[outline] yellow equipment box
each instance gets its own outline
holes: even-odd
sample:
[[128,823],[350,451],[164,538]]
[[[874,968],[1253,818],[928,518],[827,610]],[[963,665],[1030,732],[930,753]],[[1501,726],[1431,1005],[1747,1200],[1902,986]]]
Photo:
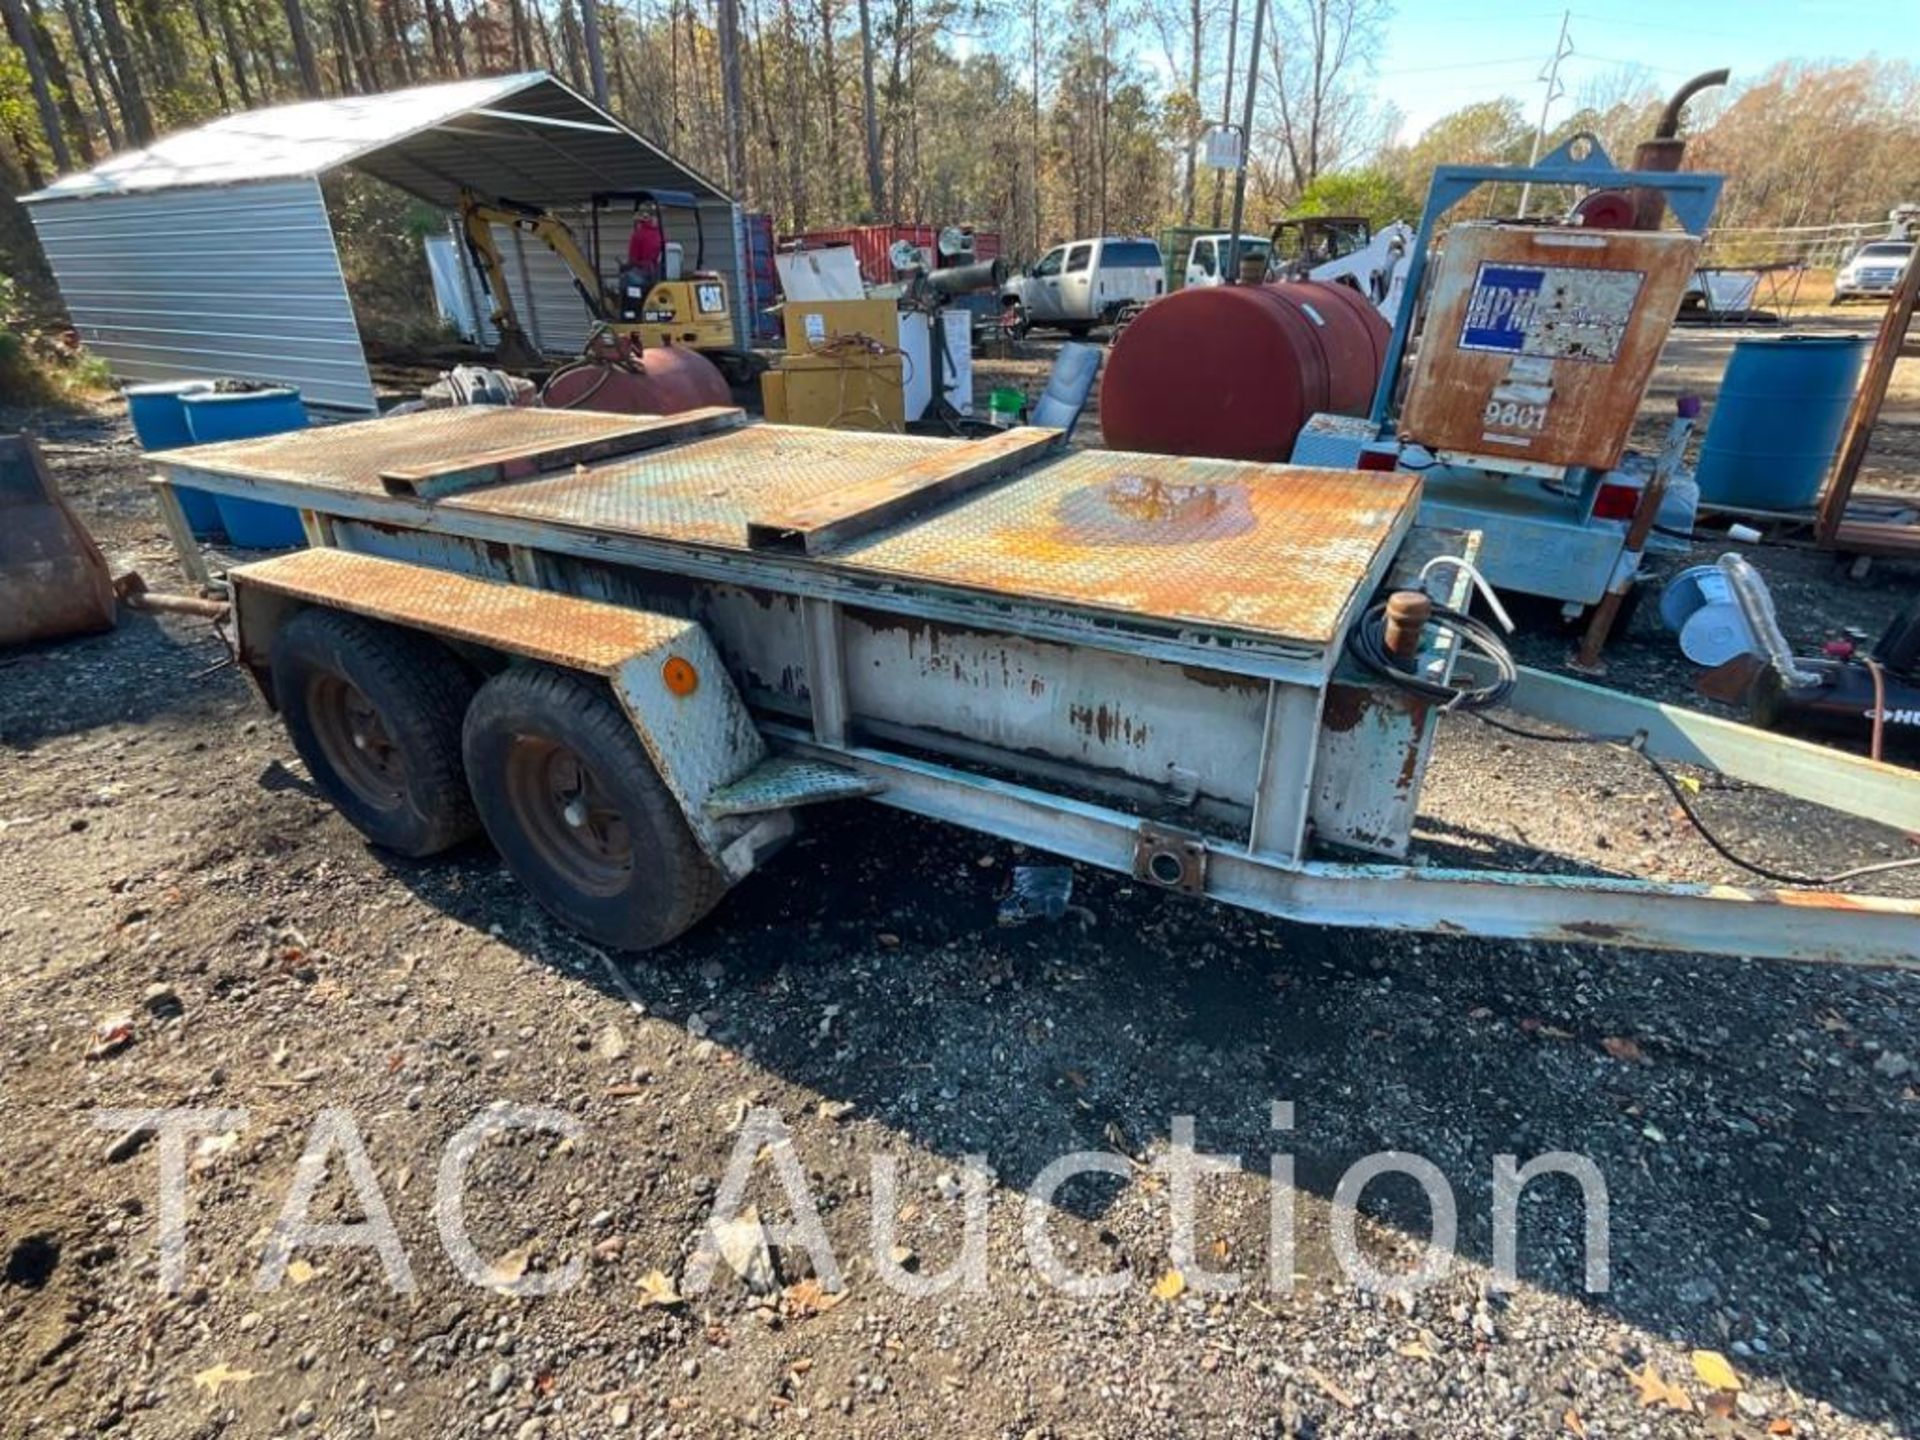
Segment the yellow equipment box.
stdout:
[[806,356],[839,336],[861,334],[892,347],[899,344],[898,306],[891,300],[790,301],[782,307],[787,353],[794,356]]
[[838,429],[905,433],[905,391],[903,358],[897,354],[882,355],[857,351],[831,355],[785,355],[779,368],[761,376],[764,412],[770,422]]

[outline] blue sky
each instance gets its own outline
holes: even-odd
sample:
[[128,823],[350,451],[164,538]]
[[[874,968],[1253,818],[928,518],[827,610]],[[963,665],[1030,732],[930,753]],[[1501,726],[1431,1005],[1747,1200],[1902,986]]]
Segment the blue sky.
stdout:
[[[1567,94],[1554,108],[1558,119],[1578,100],[1583,86],[1635,66],[1652,87],[1666,92],[1691,75],[1725,64],[1733,69],[1735,83],[1784,59],[1858,59],[1869,53],[1920,62],[1920,5],[1913,0],[1589,0],[1575,0],[1569,27],[1575,51],[1561,66]],[[1534,118],[1545,90],[1537,78],[1553,50],[1566,0],[1399,0],[1377,66],[1376,92],[1405,116],[1401,136],[1411,136],[1439,117],[1465,104],[1512,94]]]

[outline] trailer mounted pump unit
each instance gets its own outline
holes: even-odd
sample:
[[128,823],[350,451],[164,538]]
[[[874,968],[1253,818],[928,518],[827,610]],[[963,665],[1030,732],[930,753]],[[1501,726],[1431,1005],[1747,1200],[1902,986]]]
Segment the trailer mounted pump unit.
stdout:
[[1445,460],[1534,473],[1584,466],[1606,471],[1618,466],[1651,375],[1701,250],[1693,235],[1508,224],[1461,224],[1449,231],[1434,268],[1423,338],[1399,423],[1400,438],[1429,447]]

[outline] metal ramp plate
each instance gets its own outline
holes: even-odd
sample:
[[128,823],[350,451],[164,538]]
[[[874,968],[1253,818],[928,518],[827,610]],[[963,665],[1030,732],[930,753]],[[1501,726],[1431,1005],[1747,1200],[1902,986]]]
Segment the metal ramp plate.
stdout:
[[773,756],[737,780],[710,793],[704,805],[708,814],[715,817],[736,816],[874,795],[886,788],[880,780],[825,761],[791,756]]

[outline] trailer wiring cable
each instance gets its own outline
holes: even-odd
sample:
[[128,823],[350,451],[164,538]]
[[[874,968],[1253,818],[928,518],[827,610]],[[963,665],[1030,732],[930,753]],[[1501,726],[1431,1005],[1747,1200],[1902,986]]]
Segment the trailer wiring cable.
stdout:
[[1474,711],[1502,705],[1518,682],[1518,669],[1498,630],[1480,619],[1447,606],[1434,603],[1428,625],[1452,631],[1462,643],[1479,652],[1495,668],[1495,679],[1486,685],[1460,685],[1426,677],[1402,667],[1388,649],[1385,638],[1387,602],[1377,602],[1367,609],[1348,633],[1347,648],[1360,665],[1398,687],[1426,699],[1438,702],[1444,709]]
[[1534,730],[1483,713],[1505,702],[1518,682],[1518,668],[1498,631],[1478,618],[1435,604],[1429,623],[1449,630],[1487,659],[1495,668],[1495,678],[1485,685],[1465,686],[1426,678],[1399,666],[1385,644],[1385,602],[1370,606],[1349,633],[1348,649],[1360,665],[1403,690],[1440,703],[1443,710],[1459,711],[1489,727],[1516,738],[1551,744],[1606,746],[1631,751],[1649,766],[1696,832],[1719,856],[1742,870],[1774,883],[1795,888],[1825,889],[1880,874],[1920,867],[1920,857],[1874,863],[1819,877],[1779,869],[1739,853],[1712,829],[1693,803],[1679,777],[1644,747],[1644,736],[1612,737],[1573,731],[1559,733]]
[[1821,876],[1812,876],[1781,870],[1742,855],[1719,837],[1698,811],[1677,775],[1645,748],[1643,734],[1630,737],[1599,736],[1575,731],[1560,733],[1537,731],[1470,710],[1471,717],[1494,730],[1521,739],[1550,744],[1606,746],[1629,751],[1642,759],[1660,781],[1698,835],[1725,860],[1743,870],[1774,883],[1796,888],[1825,889],[1872,876],[1920,866],[1920,856],[1871,864]]

